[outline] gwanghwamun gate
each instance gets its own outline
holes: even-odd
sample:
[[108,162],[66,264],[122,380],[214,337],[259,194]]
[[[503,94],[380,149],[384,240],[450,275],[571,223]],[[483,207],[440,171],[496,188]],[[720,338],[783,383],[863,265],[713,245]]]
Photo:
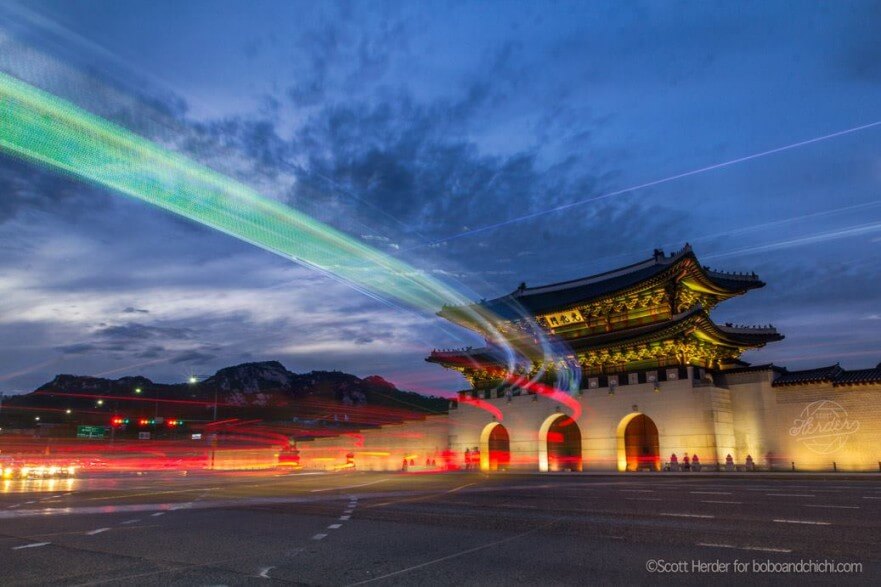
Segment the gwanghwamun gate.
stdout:
[[[448,413],[366,431],[356,437],[327,438],[300,444],[301,464],[307,468],[330,468],[353,463],[359,470],[409,470],[471,467],[483,470],[584,471],[664,470],[684,465],[686,455],[706,469],[738,470],[861,471],[881,468],[881,367],[848,371],[837,365],[794,371],[772,364],[750,364],[739,359],[743,352],[783,339],[774,327],[715,324],[710,312],[720,303],[765,285],[755,274],[724,273],[702,266],[689,245],[670,256],[659,250],[645,261],[586,278],[538,287],[521,286],[506,296],[465,307],[445,307],[438,315],[483,335],[486,347],[435,351],[425,360],[461,372],[473,388],[460,392],[457,406]],[[494,341],[493,332],[513,341],[545,337],[564,342],[565,356],[543,353],[513,365]],[[574,362],[580,369],[581,379],[561,390],[557,371]],[[491,323],[473,318],[492,316]]]

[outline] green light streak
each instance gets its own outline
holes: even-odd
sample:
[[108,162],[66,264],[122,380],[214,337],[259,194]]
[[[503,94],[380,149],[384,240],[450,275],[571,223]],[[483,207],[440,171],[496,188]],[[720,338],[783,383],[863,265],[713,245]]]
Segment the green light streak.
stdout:
[[[465,306],[470,301],[451,287],[413,267],[362,243],[292,208],[261,195],[247,186],[92,114],[66,101],[0,72],[0,150],[122,193],[205,225],[322,272],[386,303],[393,301],[419,311],[437,312],[443,305]],[[509,340],[494,327],[495,318],[483,310],[465,307],[460,310],[483,328],[485,333],[504,349],[510,369],[514,366],[514,352],[526,356],[552,356],[547,338],[537,331],[538,340],[525,339]]]
[[450,287],[401,261],[368,246],[294,209],[259,194],[247,186],[87,112],[68,102],[0,72],[0,149],[157,206],[323,272],[384,300],[392,299],[419,310],[437,311],[443,304],[460,305],[469,301]]

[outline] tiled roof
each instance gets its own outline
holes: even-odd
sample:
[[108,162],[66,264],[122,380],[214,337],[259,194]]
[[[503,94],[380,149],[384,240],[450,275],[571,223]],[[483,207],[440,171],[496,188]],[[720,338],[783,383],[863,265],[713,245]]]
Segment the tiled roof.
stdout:
[[846,371],[835,381],[835,385],[849,385],[875,383],[881,382],[881,363],[874,368]]
[[874,368],[854,370],[845,370],[837,364],[826,367],[796,371],[786,371],[772,383],[775,386],[798,385],[816,383],[831,383],[836,386],[881,383],[881,363]]
[[[499,318],[510,320],[522,318],[526,314],[534,315],[597,298],[633,287],[662,273],[685,258],[692,258],[697,266],[697,260],[689,244],[681,250],[668,256],[662,250],[655,250],[654,255],[646,260],[621,268],[574,280],[529,288],[524,284],[509,294],[473,305]],[[741,292],[765,285],[755,274],[737,274],[720,272],[701,267],[708,280],[731,292]],[[439,313],[443,316],[450,312],[446,308]]]

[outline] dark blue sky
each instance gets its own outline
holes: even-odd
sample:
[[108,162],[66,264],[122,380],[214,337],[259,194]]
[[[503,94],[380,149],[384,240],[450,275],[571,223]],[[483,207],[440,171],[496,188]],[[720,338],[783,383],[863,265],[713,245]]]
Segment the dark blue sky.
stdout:
[[[774,323],[788,338],[744,358],[800,368],[840,362],[846,366],[869,366],[881,361],[881,126],[445,241],[470,230],[881,120],[881,3],[725,2],[425,3],[63,1],[0,8],[0,67],[246,182],[423,269],[463,284],[481,298],[507,293],[523,280],[532,285],[582,276],[646,258],[656,246],[675,250],[688,240],[705,263],[720,269],[758,272],[769,286],[716,309],[718,322]],[[427,391],[464,388],[457,376],[422,361],[429,349],[470,343],[430,315],[401,314],[272,255],[146,206],[3,157],[0,170],[0,392],[27,390],[61,372],[118,376],[138,373],[169,382],[245,360],[279,359],[293,371],[336,368],[362,375],[378,373],[404,387]]]

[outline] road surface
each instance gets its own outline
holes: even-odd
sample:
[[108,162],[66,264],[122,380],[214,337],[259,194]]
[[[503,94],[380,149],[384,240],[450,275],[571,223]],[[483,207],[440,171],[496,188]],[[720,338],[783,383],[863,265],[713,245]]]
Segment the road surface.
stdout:
[[[778,583],[782,580],[845,584],[880,584],[881,568],[881,480],[876,476],[739,475],[709,474],[558,475],[454,473],[456,474],[348,473],[327,474],[161,474],[52,481],[11,481],[0,484],[0,582],[4,585],[47,584],[80,585],[264,585],[273,584],[342,585],[555,585],[737,582]],[[837,566],[807,574],[779,563],[811,563]]]

